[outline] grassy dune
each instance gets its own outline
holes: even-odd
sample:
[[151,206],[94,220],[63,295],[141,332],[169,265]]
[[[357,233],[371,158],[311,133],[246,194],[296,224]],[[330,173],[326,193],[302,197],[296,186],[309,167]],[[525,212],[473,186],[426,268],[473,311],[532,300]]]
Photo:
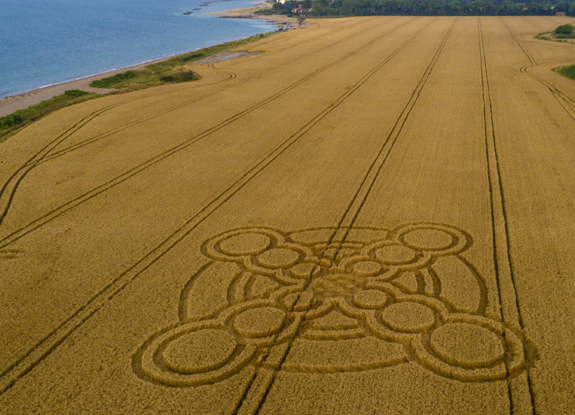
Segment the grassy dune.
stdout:
[[569,44],[533,41],[533,36],[563,23],[565,18],[532,17],[370,17],[319,20],[315,25],[241,46],[241,50],[266,52],[259,55],[196,67],[202,80],[103,97],[66,108],[36,122],[0,145],[0,324],[0,408],[14,414],[114,413],[123,414],[570,414],[575,406],[575,325],[575,237],[573,181],[575,177],[575,83],[548,69],[574,59]]

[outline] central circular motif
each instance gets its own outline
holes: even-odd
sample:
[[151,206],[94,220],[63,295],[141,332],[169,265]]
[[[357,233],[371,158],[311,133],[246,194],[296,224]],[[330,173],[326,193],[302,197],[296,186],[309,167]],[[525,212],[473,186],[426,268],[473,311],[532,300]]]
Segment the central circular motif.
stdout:
[[266,337],[279,332],[281,330],[285,317],[284,312],[276,308],[270,307],[256,307],[258,308],[249,309],[241,313],[235,318],[234,327],[240,335],[247,337],[254,338]]
[[376,252],[376,256],[377,260],[381,262],[386,264],[395,265],[406,264],[414,261],[416,257],[416,252],[409,248],[405,246],[401,245],[390,245],[379,248]]
[[404,242],[410,247],[419,250],[429,250],[433,251],[446,249],[454,245],[454,237],[447,232],[435,229],[419,229],[408,232],[404,236]]
[[277,248],[266,251],[258,256],[257,260],[259,264],[265,267],[270,268],[286,268],[291,266],[297,263],[299,259],[299,253],[293,250],[284,248]]
[[469,368],[475,368],[489,366],[503,358],[505,351],[501,339],[494,333],[486,328],[473,324],[461,322],[449,323],[439,328],[432,333],[430,340],[431,347],[436,354],[446,362]]
[[221,242],[220,247],[221,251],[226,254],[235,256],[250,255],[255,255],[260,253],[267,249],[271,244],[271,240],[267,235],[256,233],[246,233],[233,236]]
[[381,317],[383,322],[396,331],[411,333],[424,331],[430,328],[435,322],[434,312],[427,306],[414,302],[401,302],[392,304],[383,311]]
[[344,297],[353,295],[364,287],[366,282],[366,278],[361,278],[352,274],[342,273],[331,273],[324,276],[314,278],[310,286],[317,298],[321,299],[329,297]]
[[222,366],[226,363],[235,351],[237,344],[233,336],[227,332],[221,329],[205,329],[184,334],[177,338],[169,344],[163,352],[162,357],[165,365],[174,371],[189,374],[206,372]]

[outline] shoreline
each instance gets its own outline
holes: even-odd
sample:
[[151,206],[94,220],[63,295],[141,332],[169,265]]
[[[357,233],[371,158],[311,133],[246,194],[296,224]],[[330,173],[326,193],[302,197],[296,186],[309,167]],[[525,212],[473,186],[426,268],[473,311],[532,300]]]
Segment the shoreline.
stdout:
[[[265,1],[257,1],[253,3],[253,7],[247,8],[230,9],[221,11],[201,13],[201,14],[218,16],[220,18],[232,18],[255,19],[263,20],[267,22],[290,27],[292,29],[300,27],[296,18],[284,16],[285,15],[256,15],[254,12],[263,8],[270,4]],[[265,7],[266,9],[272,7]]]
[[[25,109],[46,100],[62,94],[67,90],[74,89],[80,89],[84,91],[103,95],[115,89],[98,88],[90,87],[89,84],[95,80],[111,76],[131,70],[137,70],[144,69],[147,65],[158,63],[179,56],[188,54],[203,49],[232,41],[244,39],[246,38],[239,38],[179,53],[156,59],[147,60],[139,63],[106,71],[88,76],[49,85],[12,95],[0,98],[0,118],[20,109]],[[10,112],[5,112],[8,107],[13,108]]]
[[[0,118],[9,115],[16,111],[26,109],[41,102],[62,94],[67,90],[76,89],[103,95],[113,91],[113,89],[93,88],[88,85],[95,80],[115,75],[130,70],[137,70],[145,68],[148,65],[164,61],[179,56],[191,53],[196,51],[226,43],[248,38],[248,36],[243,38],[232,39],[212,45],[209,45],[179,53],[156,59],[153,59],[127,66],[110,70],[92,75],[49,85],[7,96],[0,98]],[[232,10],[246,10],[244,9],[232,9],[219,12],[204,13],[212,15],[225,16],[229,13],[234,14]],[[293,28],[293,25],[259,17],[254,17],[271,23],[281,24]],[[272,16],[260,16],[263,17],[274,17]],[[256,10],[257,6],[251,9]]]

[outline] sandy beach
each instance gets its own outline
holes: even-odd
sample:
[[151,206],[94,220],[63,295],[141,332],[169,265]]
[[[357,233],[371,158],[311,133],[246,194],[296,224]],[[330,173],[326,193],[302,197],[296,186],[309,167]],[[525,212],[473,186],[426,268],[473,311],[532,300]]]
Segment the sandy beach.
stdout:
[[[0,117],[8,115],[18,110],[25,109],[46,100],[62,94],[67,90],[77,89],[89,92],[93,92],[99,94],[105,94],[111,91],[111,89],[93,88],[88,85],[95,80],[114,75],[132,69],[141,69],[153,62],[147,62],[133,66],[122,68],[75,80],[48,86],[27,92],[3,98],[0,99]],[[158,62],[170,58],[163,58],[154,62]]]

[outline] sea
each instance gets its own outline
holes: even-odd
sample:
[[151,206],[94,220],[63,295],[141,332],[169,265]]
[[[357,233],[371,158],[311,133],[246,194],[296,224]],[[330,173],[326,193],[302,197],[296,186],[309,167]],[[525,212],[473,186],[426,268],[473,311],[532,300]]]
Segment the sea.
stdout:
[[81,78],[229,41],[276,30],[273,24],[255,19],[222,19],[204,13],[252,6],[253,1],[161,0],[0,0],[0,98],[33,90],[38,88]]

